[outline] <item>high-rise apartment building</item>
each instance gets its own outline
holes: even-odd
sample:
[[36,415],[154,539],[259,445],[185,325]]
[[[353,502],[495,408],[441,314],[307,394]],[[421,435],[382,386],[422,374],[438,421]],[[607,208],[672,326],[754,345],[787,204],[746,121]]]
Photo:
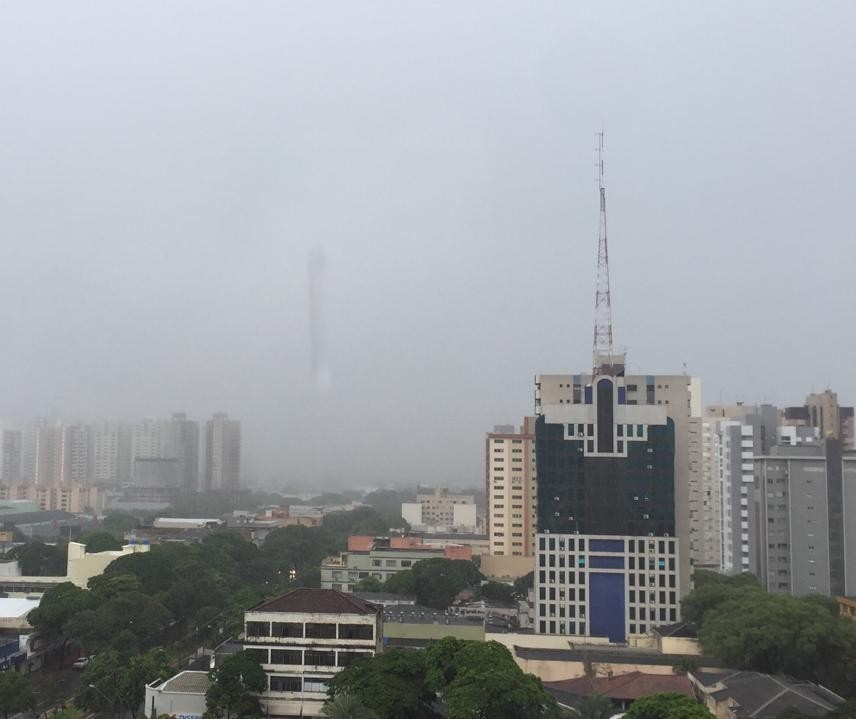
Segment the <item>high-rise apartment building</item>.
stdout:
[[125,423],[109,420],[90,425],[90,479],[92,483],[102,486],[125,484],[129,481],[131,472],[131,427]]
[[0,480],[6,483],[19,482],[22,477],[22,460],[23,436],[21,430],[9,429],[4,429],[0,441]]
[[841,440],[829,439],[823,443],[773,447],[767,455],[756,457],[754,464],[759,513],[759,547],[760,579],[768,591],[799,596],[810,593],[843,596],[856,594],[856,552],[849,551],[856,537],[856,452],[843,450]]
[[90,477],[90,434],[88,425],[74,424],[64,428],[64,452],[66,456],[63,479],[65,483],[87,484]]
[[797,426],[810,426],[817,429],[821,439],[836,439],[841,440],[844,450],[856,449],[856,426],[854,426],[854,407],[843,407],[839,405],[837,393],[828,389],[823,392],[811,394],[807,397],[804,406],[788,407],[783,410],[781,420],[782,425]]
[[205,489],[238,489],[240,485],[241,433],[241,425],[240,421],[229,419],[227,413],[216,413],[206,424],[205,458],[206,456],[204,484]]
[[[686,375],[624,375],[624,357],[608,357],[606,362],[597,362],[597,374],[536,376],[535,448],[537,464],[537,559],[535,580],[537,632],[606,637],[613,641],[626,641],[629,636],[644,634],[654,626],[679,620],[680,599],[689,587],[689,490],[691,466],[689,430],[692,418],[700,413],[700,384]],[[695,440],[700,454],[701,437]]]
[[188,420],[185,413],[174,413],[170,421],[167,440],[166,457],[174,459],[178,462],[181,489],[186,492],[192,492],[197,490],[199,482],[199,426],[196,421]]
[[526,417],[519,432],[512,426],[495,426],[493,432],[487,433],[485,443],[485,463],[486,529],[489,541],[489,554],[495,556],[525,557],[534,555],[536,521],[537,489],[534,441],[535,437],[535,417]]

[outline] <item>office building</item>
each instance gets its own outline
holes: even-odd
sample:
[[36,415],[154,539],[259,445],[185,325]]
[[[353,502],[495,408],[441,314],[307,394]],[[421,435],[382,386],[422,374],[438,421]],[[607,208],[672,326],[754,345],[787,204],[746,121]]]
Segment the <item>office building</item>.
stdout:
[[9,429],[4,429],[0,441],[0,480],[6,483],[17,482],[21,481],[22,477],[22,444],[23,436],[21,430]]
[[700,413],[700,384],[686,375],[624,375],[624,356],[598,357],[596,374],[540,375],[535,379],[537,488],[536,632],[602,637],[618,643],[680,618],[680,598],[689,588],[688,540],[689,529],[690,419]]
[[768,591],[799,596],[810,593],[844,596],[856,594],[856,553],[848,551],[856,537],[856,451],[843,451],[841,440],[829,439],[822,444],[772,447],[767,455],[756,457],[754,462],[756,494],[758,498],[760,579]]
[[485,441],[485,461],[486,531],[489,538],[491,555],[497,557],[534,557],[537,493],[535,450],[535,417],[527,417],[519,431],[513,426],[495,426],[493,432],[487,433]]
[[217,490],[228,489],[238,489],[240,484],[241,436],[241,423],[236,420],[230,420],[226,413],[216,413],[206,424],[205,453],[205,472],[204,483],[205,489]]
[[264,715],[274,717],[320,716],[327,697],[328,683],[335,674],[356,661],[370,657],[382,650],[383,624],[382,608],[351,595],[330,589],[300,588],[279,597],[261,602],[244,614],[244,648],[257,656],[266,674],[267,686],[259,698]]

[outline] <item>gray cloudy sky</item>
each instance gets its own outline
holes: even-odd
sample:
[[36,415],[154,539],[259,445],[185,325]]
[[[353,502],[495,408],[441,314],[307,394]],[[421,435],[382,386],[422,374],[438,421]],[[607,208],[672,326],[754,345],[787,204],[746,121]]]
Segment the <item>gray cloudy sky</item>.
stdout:
[[[616,341],[627,346],[632,369],[697,373],[704,380],[705,400],[799,402],[809,390],[832,386],[844,402],[856,402],[853,277],[856,217],[856,5],[852,2],[585,3],[569,2],[34,2],[5,0],[0,8],[0,415],[20,420],[53,410],[65,417],[167,415],[178,408],[200,418],[221,409],[244,421],[245,452],[258,475],[339,485],[482,481],[483,433],[495,423],[516,422],[532,408],[532,375],[585,369],[590,362],[598,205],[593,166],[594,132],[605,126]],[[313,247],[324,248],[323,331],[332,385],[321,394],[311,372],[308,262]]]

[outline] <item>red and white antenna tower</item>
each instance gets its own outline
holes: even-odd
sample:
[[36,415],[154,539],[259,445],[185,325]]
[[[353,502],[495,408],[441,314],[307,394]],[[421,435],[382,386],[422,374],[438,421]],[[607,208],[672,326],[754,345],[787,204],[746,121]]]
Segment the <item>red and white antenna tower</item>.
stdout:
[[608,372],[613,364],[613,335],[608,256],[606,202],[606,194],[604,182],[604,131],[597,133],[598,140],[597,153],[597,166],[600,206],[598,250],[593,348],[593,374]]

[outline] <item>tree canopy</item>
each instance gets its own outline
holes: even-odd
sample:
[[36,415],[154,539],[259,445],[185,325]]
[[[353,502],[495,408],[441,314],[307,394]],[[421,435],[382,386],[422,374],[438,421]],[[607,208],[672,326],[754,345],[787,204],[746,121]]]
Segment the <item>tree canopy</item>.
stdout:
[[632,703],[625,714],[625,719],[713,719],[713,715],[707,708],[690,697],[681,694],[665,692],[639,698]]
[[35,709],[35,697],[28,681],[24,675],[12,670],[0,672],[0,711],[3,715],[4,719],[8,719],[10,714]]
[[460,592],[469,587],[478,586],[484,578],[472,562],[465,560],[451,560],[440,557],[418,561],[411,569],[394,574],[384,583],[384,591],[402,594],[416,595],[418,603],[432,608],[443,609],[449,607]]
[[838,615],[827,598],[812,596],[797,598],[786,595],[766,593],[751,576],[729,577],[708,572],[697,572],[694,576],[696,587],[683,601],[683,616],[699,625],[699,640],[704,651],[731,666],[768,673],[782,673],[821,684],[846,697],[856,697],[856,623]]
[[267,684],[266,675],[258,659],[252,652],[241,651],[226,658],[220,666],[209,673],[212,683],[206,695],[207,714],[213,717],[229,719],[233,716],[247,719],[260,715],[260,706],[256,694],[263,692]]
[[505,647],[495,642],[468,642],[448,637],[421,651],[391,650],[349,666],[331,680],[329,691],[331,700],[342,694],[354,696],[381,719],[432,719],[437,716],[435,702],[438,693],[447,704],[449,719],[553,719],[559,716],[555,700],[544,691],[540,681],[532,675],[523,673]]

